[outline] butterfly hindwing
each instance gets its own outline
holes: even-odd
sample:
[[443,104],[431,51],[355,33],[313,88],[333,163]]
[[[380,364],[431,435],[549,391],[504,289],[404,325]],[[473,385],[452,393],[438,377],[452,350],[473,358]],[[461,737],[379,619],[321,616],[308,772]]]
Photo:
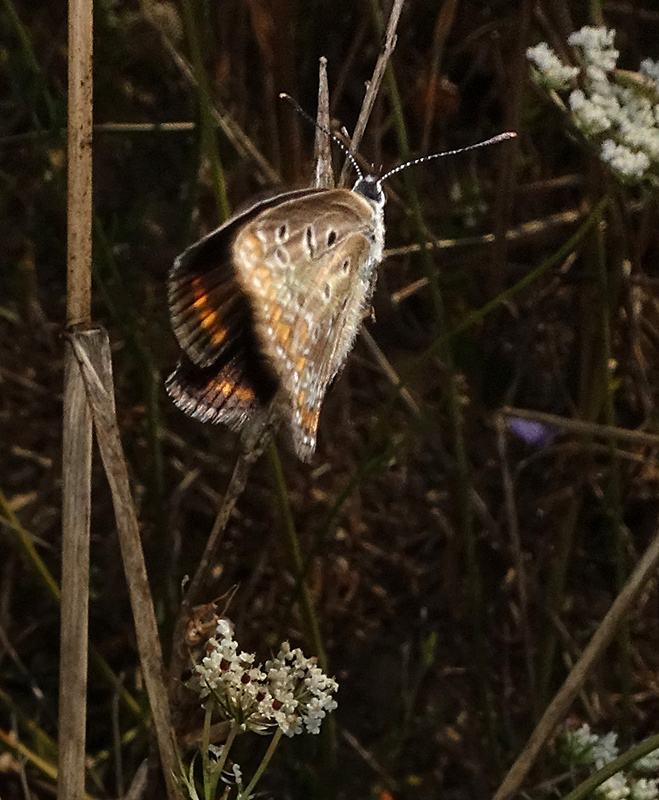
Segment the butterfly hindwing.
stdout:
[[314,452],[320,407],[328,385],[341,367],[353,344],[360,320],[374,288],[375,270],[382,256],[382,228],[377,217],[381,209],[360,194],[344,189],[325,191],[322,196],[290,201],[267,210],[241,229],[234,242],[233,248],[236,277],[250,299],[257,339],[280,384],[290,410],[290,423],[297,455],[307,461]]
[[188,415],[202,422],[221,423],[227,424],[232,430],[240,430],[248,419],[261,407],[271,400],[276,390],[274,382],[264,373],[254,375],[246,366],[244,353],[239,353],[220,367],[213,365],[204,369],[195,364],[186,356],[182,357],[175,370],[166,381],[167,392],[178,407]]

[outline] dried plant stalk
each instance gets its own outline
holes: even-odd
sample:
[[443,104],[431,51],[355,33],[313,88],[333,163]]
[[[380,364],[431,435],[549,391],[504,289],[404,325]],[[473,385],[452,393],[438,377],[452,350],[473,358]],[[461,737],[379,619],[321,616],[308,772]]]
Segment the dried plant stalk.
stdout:
[[522,751],[510,769],[492,800],[509,800],[517,794],[541,751],[558,725],[564,718],[576,696],[582,689],[586,680],[629,614],[640,593],[655,572],[659,563],[659,526],[650,544],[623,588],[614,601],[572,670],[544,712]]
[[[59,760],[58,797],[62,800],[80,800],[84,795],[87,674],[89,551],[91,496],[91,418],[80,373],[71,348],[67,347],[65,353],[65,380],[63,418],[62,592],[59,705]],[[68,150],[68,189],[67,324],[89,322],[91,303],[92,164],[91,159],[92,123],[92,62],[93,0],[69,0]]]
[[182,798],[181,792],[176,782],[179,766],[171,720],[162,655],[156,620],[141,543],[137,516],[130,486],[130,482],[116,418],[110,348],[107,333],[103,330],[96,328],[71,332],[69,338],[83,378],[88,401],[91,407],[98,446],[111,491],[125,574],[128,585],[141,665],[149,699],[160,757],[167,786],[169,798]]

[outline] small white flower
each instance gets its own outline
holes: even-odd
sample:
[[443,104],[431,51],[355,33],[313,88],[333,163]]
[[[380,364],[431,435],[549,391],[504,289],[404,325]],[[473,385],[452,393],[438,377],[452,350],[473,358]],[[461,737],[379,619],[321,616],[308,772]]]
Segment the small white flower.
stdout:
[[646,153],[639,151],[634,151],[622,144],[617,144],[608,138],[602,143],[601,152],[601,158],[620,174],[625,177],[637,178],[642,177],[650,165],[650,160]]
[[229,779],[226,783],[232,782],[237,786],[239,791],[243,790],[242,789],[243,781],[242,771],[238,763],[234,763],[228,775]]
[[636,761],[634,765],[634,770],[642,772],[650,772],[659,770],[659,748],[649,753]]
[[209,744],[208,749],[209,757],[217,761],[219,761],[221,757],[224,750],[224,746],[217,746],[213,744]]
[[323,673],[317,665],[315,659],[307,659],[299,648],[291,649],[289,643],[285,641],[276,657],[265,664],[271,697],[264,700],[264,704],[268,705],[279,726],[287,736],[292,736],[305,730],[310,733],[319,733],[320,724],[326,713],[337,708],[337,703],[331,696],[338,688],[336,681]]
[[209,770],[211,774],[217,773],[219,764],[224,748],[223,746],[216,746],[212,744],[209,744],[208,751],[208,756]]
[[591,765],[594,763],[593,754],[593,749],[599,740],[599,738],[596,734],[592,733],[588,724],[584,724],[578,729],[574,731],[567,731],[563,738],[564,746],[571,762],[575,764],[584,764]]
[[623,800],[630,795],[630,789],[628,785],[627,780],[622,773],[616,773],[597,788],[597,793],[607,800]]
[[607,30],[602,27],[585,26],[569,36],[568,43],[582,48],[584,56],[591,66],[605,73],[614,70],[620,52],[614,48],[613,44],[615,36],[615,30]]
[[570,66],[564,64],[546,42],[542,42],[534,47],[527,48],[526,57],[535,65],[543,82],[553,89],[558,90],[566,88],[576,76],[580,70],[576,67]]
[[608,103],[603,102],[603,95],[598,95],[588,98],[580,88],[571,92],[569,102],[576,124],[588,135],[596,135],[608,130],[613,124]]
[[610,732],[598,737],[596,742],[593,746],[592,751],[592,756],[596,769],[600,769],[604,766],[617,758],[619,754],[619,750],[617,746],[617,734],[614,732]]
[[223,639],[228,639],[232,638],[233,634],[233,630],[231,624],[229,620],[225,618],[220,618],[217,623],[216,628],[216,633],[218,638]]
[[631,787],[630,796],[631,800],[655,800],[659,796],[658,781],[657,779],[649,779],[641,778],[631,783]]
[[654,61],[648,58],[641,61],[640,68],[641,73],[651,80],[655,82],[658,92],[659,90],[659,61]]

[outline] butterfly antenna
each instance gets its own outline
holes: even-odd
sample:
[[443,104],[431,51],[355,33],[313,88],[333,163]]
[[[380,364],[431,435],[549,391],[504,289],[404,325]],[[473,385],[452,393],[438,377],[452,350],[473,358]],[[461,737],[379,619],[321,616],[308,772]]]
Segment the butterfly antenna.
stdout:
[[331,137],[336,144],[341,148],[348,158],[355,169],[360,179],[363,178],[363,174],[351,150],[330,130],[313,119],[299,104],[294,98],[285,92],[281,92],[278,98],[287,100],[300,115],[314,126]]
[[380,185],[384,180],[401,171],[409,167],[423,163],[435,159],[447,156],[459,154],[468,151],[487,146],[503,141],[515,138],[518,134],[509,130],[488,139],[471,145],[438,153],[432,154],[414,159],[397,166],[387,172],[377,181]]

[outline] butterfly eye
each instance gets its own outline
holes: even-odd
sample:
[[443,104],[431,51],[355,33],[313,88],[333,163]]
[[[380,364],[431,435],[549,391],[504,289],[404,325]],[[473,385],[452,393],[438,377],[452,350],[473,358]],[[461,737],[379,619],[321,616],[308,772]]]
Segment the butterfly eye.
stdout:
[[327,234],[327,246],[329,247],[333,245],[336,241],[337,237],[337,234],[335,230],[329,230]]
[[341,268],[343,274],[348,274],[350,267],[350,259],[346,258],[343,263]]
[[285,242],[288,237],[288,228],[286,224],[282,224],[277,230],[276,234],[276,238],[279,243]]

